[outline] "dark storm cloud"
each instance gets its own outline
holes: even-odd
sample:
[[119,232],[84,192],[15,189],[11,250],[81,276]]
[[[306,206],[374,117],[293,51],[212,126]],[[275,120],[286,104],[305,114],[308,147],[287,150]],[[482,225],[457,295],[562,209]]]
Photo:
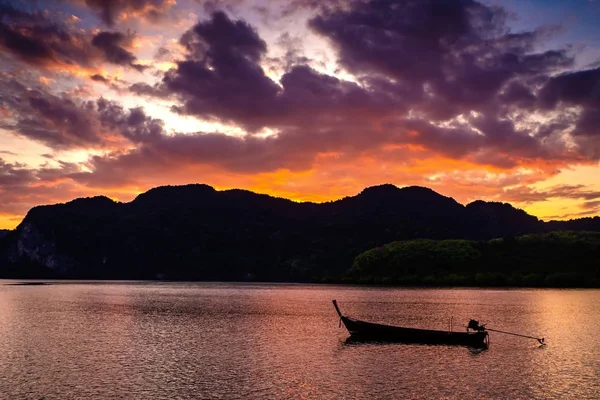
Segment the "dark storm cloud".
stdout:
[[91,44],[102,51],[104,57],[108,62],[119,65],[130,66],[139,71],[143,71],[146,67],[136,63],[137,58],[123,47],[132,41],[133,37],[119,32],[100,32],[91,39]]
[[125,137],[134,143],[145,142],[155,140],[164,134],[163,129],[163,121],[151,117],[146,115],[142,108],[133,108],[126,110],[116,102],[106,100],[101,98],[96,103],[96,110],[98,119],[102,127],[113,132],[118,132]]
[[320,73],[305,65],[293,65],[282,77],[279,84],[268,78],[260,64],[267,50],[266,45],[253,28],[243,21],[233,21],[224,13],[216,12],[209,21],[199,23],[181,37],[181,42],[188,52],[185,60],[177,62],[177,67],[166,72],[162,85],[154,87],[142,83],[133,85],[130,90],[139,94],[154,95],[163,97],[168,93],[177,95],[183,103],[172,108],[175,112],[240,124],[249,130],[254,131],[266,126],[275,127],[301,127],[312,124],[317,120],[341,121],[345,118],[355,118],[389,113],[402,103],[398,97],[404,92],[378,79],[365,80],[368,89],[357,84]]
[[464,2],[398,1],[373,1],[369,2],[355,2],[352,8],[333,8],[324,12],[310,21],[310,27],[319,33],[331,39],[340,52],[340,61],[353,72],[379,72],[405,79],[415,79],[422,80],[428,77],[438,75],[442,66],[444,47],[471,33],[471,27]]
[[251,120],[253,115],[261,115],[268,112],[280,88],[266,76],[259,63],[266,51],[266,44],[251,26],[242,21],[233,21],[224,13],[216,12],[209,21],[199,23],[181,37],[181,43],[188,51],[187,59],[177,63],[177,67],[167,72],[163,81],[168,90],[181,96],[184,101],[182,105],[174,109],[179,112],[207,118],[217,118],[225,120]]
[[[585,70],[567,73],[551,78],[541,90],[539,96],[542,107],[554,109],[566,106],[576,106],[582,108],[579,117],[575,124],[575,128],[572,134],[579,140],[589,146],[589,141],[586,137],[600,137],[600,68]],[[600,144],[592,143],[597,145],[595,149],[596,153],[593,155],[597,156],[600,149]]]
[[120,18],[130,16],[143,18],[151,22],[155,22],[163,18],[174,3],[169,0],[69,0],[75,3],[83,3],[96,13],[101,20],[108,26],[113,27]]
[[484,144],[485,138],[466,125],[449,127],[442,127],[436,126],[427,121],[417,119],[413,120],[402,121],[402,125],[410,132],[406,140],[414,144],[419,144],[453,158],[461,158],[481,147]]
[[[370,81],[367,88],[360,86],[354,82],[344,81],[328,75],[320,73],[305,65],[298,65],[282,76],[280,83],[283,89],[275,100],[273,107],[282,126],[289,122],[299,127],[311,122],[311,118],[326,124],[322,127],[339,127],[347,123],[360,125],[403,111],[406,105],[401,97],[402,93],[380,81],[374,80]],[[275,108],[278,103],[280,109]]]
[[159,85],[152,86],[146,83],[142,82],[138,82],[131,85],[128,89],[131,92],[141,96],[162,97],[168,97],[169,93],[165,92],[164,88]]
[[37,141],[44,143],[54,148],[67,148],[97,145],[102,141],[94,128],[93,120],[89,115],[86,108],[68,98],[56,96],[48,93],[39,88],[31,88],[13,78],[7,77],[0,77],[0,105],[11,111],[11,117],[1,120],[0,127]]
[[91,80],[104,83],[108,83],[110,81],[102,75],[98,74],[93,74],[95,75],[91,75],[90,78]]
[[[352,8],[333,8],[310,20],[310,27],[316,32],[328,38],[339,52],[340,62],[346,68],[357,75],[380,74],[393,78],[402,84],[415,86],[427,92],[429,97],[439,97],[440,104],[429,110],[432,117],[444,119],[467,107],[475,108],[482,103],[493,100],[504,86],[517,78],[548,73],[557,68],[570,65],[572,61],[564,51],[533,52],[536,43],[550,34],[551,28],[542,28],[532,32],[509,33],[505,25],[506,15],[502,9],[488,6],[469,0],[450,1],[440,0],[408,1],[374,0],[369,2],[355,2]],[[456,104],[463,109],[457,111]]]
[[13,116],[0,122],[0,127],[9,130],[33,140],[43,143],[51,148],[60,150],[78,148],[110,148],[112,143],[121,145],[124,140],[135,143],[151,140],[163,133],[163,122],[146,115],[141,108],[124,109],[121,105],[101,98],[95,101],[78,101],[66,96],[55,96],[40,89],[30,89],[15,79],[0,79],[0,105],[11,111]]
[[90,64],[91,54],[83,44],[88,40],[82,33],[73,31],[60,22],[51,20],[48,14],[38,11],[29,13],[15,8],[9,4],[1,3],[0,8],[0,48],[27,63],[37,65],[48,65],[62,63],[72,65],[79,65],[86,66]]
[[[363,139],[360,135],[369,136],[375,145],[384,145],[383,139],[394,144],[416,143],[452,157],[467,157],[476,162],[487,160],[493,164],[505,168],[516,166],[522,159],[570,159],[561,135],[565,118],[553,121],[548,127],[537,126],[517,127],[511,116],[537,107],[539,87],[550,79],[549,75],[572,64],[572,60],[564,50],[535,51],[537,44],[556,30],[546,26],[531,32],[511,33],[506,27],[507,15],[502,9],[467,0],[453,2],[430,0],[421,2],[375,0],[350,2],[350,6],[319,8],[319,14],[310,21],[310,27],[330,40],[337,50],[341,65],[356,75],[358,82],[350,82],[320,73],[302,63],[305,59],[286,63],[287,70],[277,84],[266,75],[262,67],[267,49],[265,43],[253,28],[244,21],[231,19],[223,12],[215,12],[209,20],[200,22],[182,36],[180,42],[187,50],[186,58],[177,62],[177,67],[167,72],[160,85],[135,84],[129,88],[134,93],[162,97],[175,96],[182,101],[172,107],[175,112],[242,125],[251,132],[267,127],[279,129],[281,135],[302,130],[307,138],[319,131],[324,144],[344,130],[348,142]],[[390,132],[379,134],[376,127],[386,127]],[[418,135],[408,134],[418,130]]]
[[491,113],[489,114],[482,114],[470,120],[472,126],[484,134],[484,147],[489,149],[501,151],[516,157],[520,157],[534,159],[537,157],[544,158],[548,157],[553,158],[552,156],[537,138],[533,137],[526,131],[522,131],[517,129],[514,122],[509,119],[499,118]]
[[514,80],[507,85],[502,93],[500,93],[499,98],[502,103],[515,106],[521,108],[528,108],[533,106],[536,100],[536,97],[528,86],[522,83],[518,80]]
[[24,165],[17,163],[9,163],[5,162],[1,157],[0,160],[0,188],[4,189],[8,189],[12,187],[30,183],[35,179],[35,175],[31,170],[25,169]]
[[62,98],[35,91],[27,96],[28,107],[30,112],[17,123],[16,128],[27,137],[59,147],[68,147],[72,145],[81,146],[87,144],[100,144],[100,136],[94,130],[94,123],[84,108],[67,98]]
[[72,67],[97,67],[98,61],[102,59],[109,63],[131,67],[142,72],[146,67],[136,63],[137,59],[132,53],[124,48],[133,41],[133,36],[117,32],[101,32],[92,37],[90,34],[67,25],[59,17],[48,12],[35,11],[29,13],[5,4],[0,4],[0,48],[20,60],[32,65],[52,68],[61,66]]
[[80,189],[77,191],[73,190],[73,185],[60,182],[69,174],[76,172],[79,167],[72,163],[58,162],[56,166],[43,165],[36,169],[30,168],[20,163],[10,163],[0,158],[0,203],[2,207],[0,212],[4,213],[24,215],[33,205],[45,204],[81,196],[87,194]]
[[594,107],[586,107],[581,114],[576,124],[575,129],[572,134],[576,136],[600,136],[600,106],[596,106]]
[[[536,52],[537,44],[553,31],[548,28],[514,34],[505,29],[506,12],[472,1],[373,1],[353,1],[348,7],[323,6],[310,23],[312,29],[328,39],[335,46],[341,67],[354,73],[357,81],[348,81],[314,70],[300,57],[288,57],[281,79],[277,83],[262,70],[267,63],[267,45],[251,25],[219,11],[190,28],[179,40],[187,52],[156,86],[139,82],[128,87],[131,93],[174,100],[174,112],[240,125],[249,133],[244,137],[233,137],[218,133],[166,134],[162,122],[146,114],[142,108],[124,109],[120,104],[102,99],[81,104],[63,96],[51,96],[39,90],[28,92],[11,88],[15,96],[0,95],[17,120],[13,126],[17,132],[55,148],[102,147],[109,141],[123,139],[136,145],[136,149],[120,150],[90,159],[88,172],[75,172],[68,175],[85,184],[96,185],[118,179],[125,182],[146,171],[170,170],[184,165],[208,165],[235,172],[264,172],[285,168],[293,171],[311,168],[318,153],[333,152],[349,157],[383,149],[386,145],[418,145],[425,152],[507,169],[541,160],[565,162],[584,158],[598,159],[600,153],[570,151],[562,140],[563,134],[579,117],[581,127],[595,126],[594,107],[595,92],[587,86],[582,93],[569,92],[564,76],[595,83],[593,72],[581,77],[575,73],[555,75],[573,62],[563,50]],[[128,37],[118,32],[101,32],[89,41],[110,63],[138,67],[134,54],[126,50]],[[561,114],[544,124],[524,124],[527,115],[537,110],[559,110]],[[558,105],[566,103],[585,108],[581,114],[565,115]],[[276,133],[266,139],[253,135],[266,126]],[[542,196],[537,192],[520,194],[524,199]]]
[[558,104],[576,105],[596,107],[600,107],[600,68],[585,70],[561,74],[550,79],[540,92],[539,98],[541,103],[545,106],[550,107],[554,107]]

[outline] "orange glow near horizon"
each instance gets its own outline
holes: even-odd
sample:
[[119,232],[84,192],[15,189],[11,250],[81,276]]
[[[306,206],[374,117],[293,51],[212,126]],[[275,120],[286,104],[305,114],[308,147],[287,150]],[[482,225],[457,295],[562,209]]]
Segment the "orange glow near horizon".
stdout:
[[16,215],[6,214],[4,215],[0,215],[0,229],[9,230],[11,230],[17,227],[17,225],[21,222],[24,217],[24,215]]
[[[364,156],[349,164],[337,159],[338,154],[328,153],[318,157],[319,162],[314,168],[303,171],[293,171],[282,169],[274,172],[253,174],[232,174],[204,166],[180,168],[175,176],[167,171],[163,174],[145,177],[136,183],[122,186],[92,188],[73,183],[66,179],[56,180],[53,185],[61,183],[70,187],[69,191],[48,194],[46,204],[67,202],[76,197],[86,197],[104,195],[116,201],[129,202],[138,195],[156,186],[195,183],[206,183],[218,190],[224,190],[238,188],[300,202],[306,201],[319,203],[336,200],[360,193],[365,187],[388,183],[401,187],[415,185],[430,187],[442,195],[453,197],[462,204],[478,199],[504,202],[502,182],[496,184],[495,179],[510,177],[510,172],[479,166],[477,180],[473,174],[475,166],[469,163],[441,158],[418,160],[409,166],[399,165],[392,162],[380,162],[376,157]],[[527,202],[512,201],[513,206],[523,209],[541,219],[571,219],[575,213],[586,211],[579,207],[580,201],[575,199],[550,199],[545,201]],[[0,229],[14,229],[19,223],[25,214],[5,213],[0,216]],[[51,191],[52,185],[36,183],[31,186],[32,190],[42,187]],[[554,184],[568,184],[558,175],[551,179]],[[595,169],[582,166],[589,175]],[[430,180],[423,176],[434,176]],[[453,171],[456,175],[447,175]],[[574,172],[569,170],[567,176]]]

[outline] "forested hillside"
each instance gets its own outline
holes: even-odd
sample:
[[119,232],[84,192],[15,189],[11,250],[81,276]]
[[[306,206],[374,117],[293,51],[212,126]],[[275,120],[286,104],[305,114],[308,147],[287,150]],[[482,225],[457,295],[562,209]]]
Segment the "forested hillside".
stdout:
[[[365,189],[358,195],[323,204],[301,203],[242,190],[217,191],[206,184],[156,188],[140,195],[130,203],[119,203],[103,197],[77,199],[68,203],[32,208],[18,228],[0,240],[0,274],[4,277],[49,277],[127,279],[245,280],[278,281],[340,281],[347,278],[356,257],[364,251],[396,241],[415,239],[461,239],[478,241],[537,233],[574,226],[577,221],[545,223],[508,204],[477,201],[466,206],[424,187],[398,188],[390,184]],[[585,220],[585,230],[600,230],[600,218]],[[354,269],[352,280],[375,280],[377,275],[357,276]]]

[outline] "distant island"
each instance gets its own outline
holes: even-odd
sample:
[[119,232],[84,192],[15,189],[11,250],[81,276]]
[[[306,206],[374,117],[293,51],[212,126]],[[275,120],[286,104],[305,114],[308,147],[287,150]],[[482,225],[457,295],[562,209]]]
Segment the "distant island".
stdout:
[[80,198],[64,204],[33,207],[15,230],[0,235],[0,278],[134,279],[357,283],[401,285],[600,287],[598,262],[600,255],[600,217],[545,222],[506,203],[476,201],[465,206],[428,188],[415,186],[400,188],[389,184],[367,188],[357,195],[326,203],[299,203],[239,189],[219,191],[204,184],[152,188],[128,203],[115,202],[106,197]]

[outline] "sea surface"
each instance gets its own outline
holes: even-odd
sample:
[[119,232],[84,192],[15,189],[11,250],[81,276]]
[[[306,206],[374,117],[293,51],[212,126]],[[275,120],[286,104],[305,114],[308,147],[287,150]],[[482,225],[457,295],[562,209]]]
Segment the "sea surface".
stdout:
[[[371,288],[344,286],[222,283],[58,282],[43,286],[13,285],[11,281],[0,281],[0,399],[501,399],[600,399],[600,290],[524,290]],[[478,351],[464,347],[388,344],[346,344],[347,335],[330,302],[336,298],[343,312],[353,317],[392,324],[444,330],[463,330],[471,317],[493,328],[544,337],[548,345],[541,347],[536,341],[491,332],[490,349]]]

